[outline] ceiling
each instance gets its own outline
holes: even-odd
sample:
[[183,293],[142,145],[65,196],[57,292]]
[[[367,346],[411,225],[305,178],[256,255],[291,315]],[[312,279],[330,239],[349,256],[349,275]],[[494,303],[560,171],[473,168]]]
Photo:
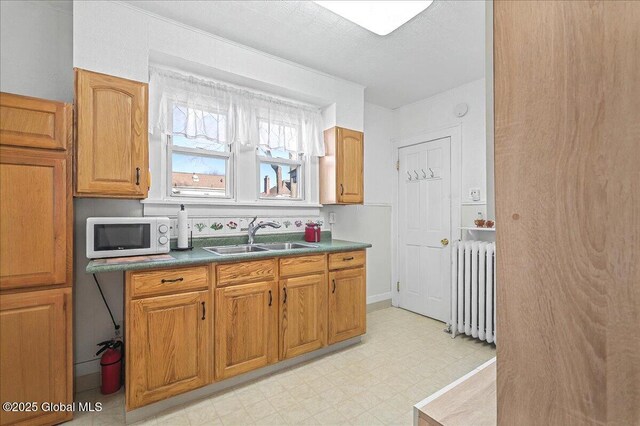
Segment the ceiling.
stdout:
[[127,1],[132,5],[233,41],[268,53],[366,86],[365,99],[369,102],[391,108],[396,108],[477,79],[484,76],[485,38],[484,1],[450,1],[436,0],[431,6],[406,24],[387,36],[378,36],[339,16],[309,1]]

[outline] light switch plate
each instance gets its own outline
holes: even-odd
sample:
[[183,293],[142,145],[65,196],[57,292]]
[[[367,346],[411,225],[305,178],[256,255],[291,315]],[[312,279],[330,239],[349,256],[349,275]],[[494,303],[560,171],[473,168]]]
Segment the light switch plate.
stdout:
[[336,217],[335,212],[330,212],[329,215],[329,224],[335,224],[336,220]]
[[473,201],[480,201],[481,197],[479,188],[471,188],[469,192],[469,198]]

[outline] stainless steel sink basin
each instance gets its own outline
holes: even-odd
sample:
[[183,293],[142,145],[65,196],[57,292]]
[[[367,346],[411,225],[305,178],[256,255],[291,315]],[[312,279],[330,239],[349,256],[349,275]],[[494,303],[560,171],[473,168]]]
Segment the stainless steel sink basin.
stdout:
[[273,243],[257,244],[258,247],[276,251],[281,250],[301,249],[308,248],[313,248],[318,247],[317,245],[301,243],[294,243],[288,242],[286,243]]
[[291,250],[307,248],[313,248],[318,247],[317,245],[293,242],[286,243],[269,243],[248,245],[250,244],[205,247],[202,249],[220,255],[226,255],[247,254],[256,252],[275,251]]
[[232,245],[228,246],[222,246],[204,247],[203,249],[210,252],[221,255],[244,254],[248,253],[268,251],[268,249],[260,247],[256,245]]

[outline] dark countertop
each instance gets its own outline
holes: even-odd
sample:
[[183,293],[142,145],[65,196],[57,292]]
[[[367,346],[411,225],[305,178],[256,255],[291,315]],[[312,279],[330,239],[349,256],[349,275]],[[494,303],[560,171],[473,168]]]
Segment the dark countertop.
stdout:
[[[269,251],[227,255],[220,255],[209,252],[199,246],[189,251],[181,251],[171,250],[169,254],[173,259],[104,264],[101,260],[91,260],[86,267],[86,273],[96,273],[120,271],[154,269],[222,262],[230,262],[244,260],[250,260],[318,253],[337,252],[363,249],[373,247],[368,243],[355,242],[332,239],[324,239],[324,241],[309,244],[317,245],[317,247],[287,250]],[[291,240],[299,243],[300,239],[292,238]],[[224,245],[211,243],[211,245]]]

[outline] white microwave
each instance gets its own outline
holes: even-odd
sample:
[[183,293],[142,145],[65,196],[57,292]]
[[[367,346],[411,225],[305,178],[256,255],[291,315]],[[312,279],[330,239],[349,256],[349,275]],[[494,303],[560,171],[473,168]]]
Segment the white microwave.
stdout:
[[144,255],[166,253],[170,252],[170,221],[168,217],[97,217],[87,219],[86,226],[86,255],[88,259]]

